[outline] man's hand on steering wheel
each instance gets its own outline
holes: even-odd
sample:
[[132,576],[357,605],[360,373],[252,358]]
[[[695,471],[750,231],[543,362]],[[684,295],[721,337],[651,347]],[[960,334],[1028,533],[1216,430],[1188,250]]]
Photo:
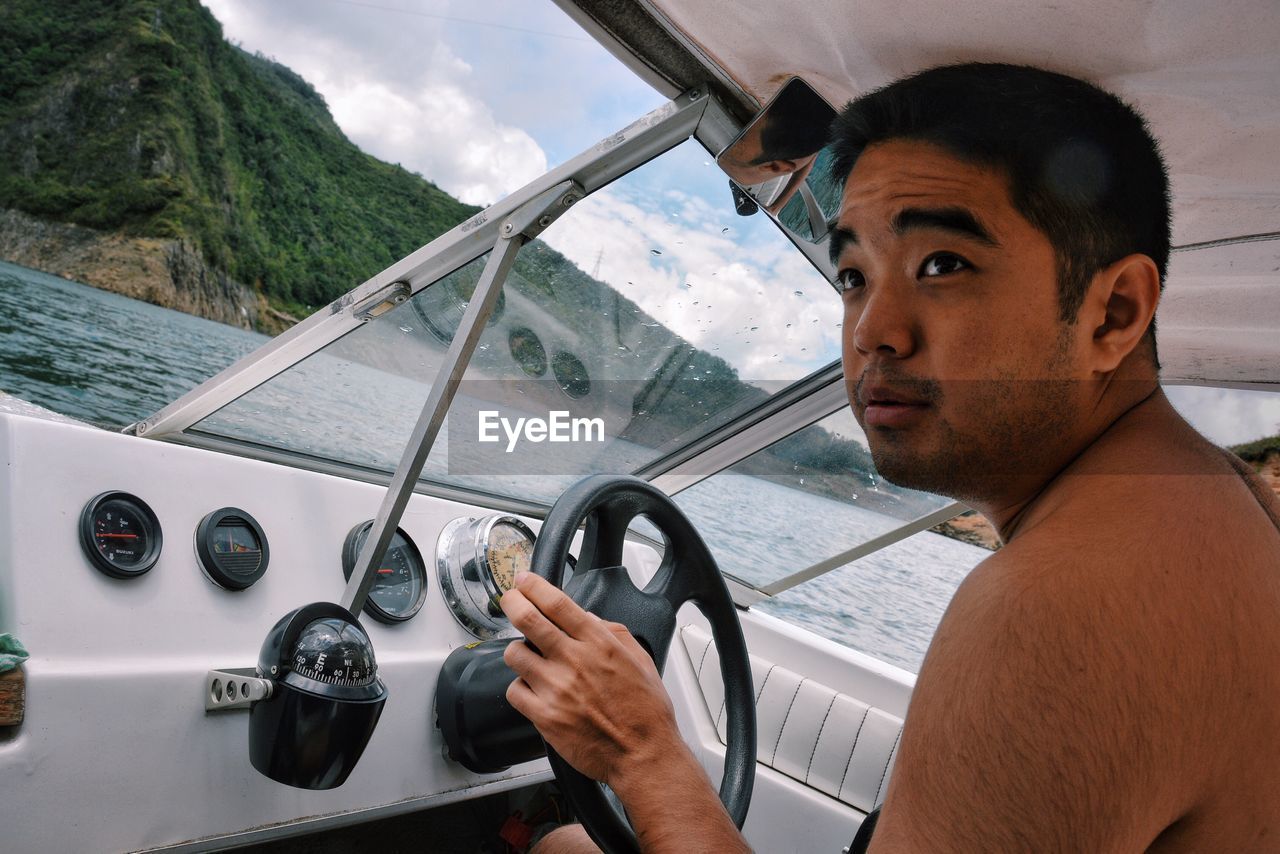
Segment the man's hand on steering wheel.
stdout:
[[547,742],[576,769],[622,793],[629,788],[629,778],[651,772],[655,763],[687,751],[676,726],[673,707],[651,657],[623,625],[605,621],[581,608],[553,584],[529,572],[518,575],[515,587],[504,595],[500,604],[514,626],[532,643],[511,643],[506,649],[503,660],[520,676],[507,690],[507,700],[536,726]]
[[606,621],[584,610],[546,579],[524,572],[500,602],[505,613],[530,642],[510,643],[503,660],[519,675],[506,692],[509,703],[533,722],[547,742],[578,771],[611,787],[626,806],[641,850],[652,852],[724,852],[749,851],[701,767],[680,736],[671,703],[651,656],[623,625]]

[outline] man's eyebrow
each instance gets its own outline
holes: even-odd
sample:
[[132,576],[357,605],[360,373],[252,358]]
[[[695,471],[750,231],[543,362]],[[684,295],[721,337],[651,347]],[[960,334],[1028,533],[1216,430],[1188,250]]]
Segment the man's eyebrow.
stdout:
[[1000,244],[969,210],[958,207],[928,209],[918,208],[908,208],[901,211],[894,217],[892,227],[895,234],[900,236],[910,231],[928,229],[950,232],[958,236],[970,238],[989,247],[998,248]]
[[838,264],[839,258],[847,245],[852,244],[857,244],[858,240],[856,233],[848,227],[838,226],[830,231],[829,249],[830,259],[833,266]]

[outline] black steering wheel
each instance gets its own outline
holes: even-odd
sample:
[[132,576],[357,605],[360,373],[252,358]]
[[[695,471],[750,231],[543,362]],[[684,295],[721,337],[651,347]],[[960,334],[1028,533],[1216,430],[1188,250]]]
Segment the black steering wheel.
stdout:
[[[630,476],[594,475],[567,489],[550,511],[537,538],[532,558],[532,571],[566,591],[580,606],[606,620],[623,624],[651,655],[661,673],[674,631],[677,609],[691,601],[708,620],[719,652],[727,715],[727,750],[719,797],[739,830],[746,817],[754,781],[756,754],[755,705],[748,654],[736,610],[715,560],[691,523],[665,493],[646,482]],[[574,769],[548,745],[547,756],[561,787],[591,838],[607,854],[639,854],[638,841],[624,814],[606,794],[602,786]],[[643,591],[636,587],[621,564],[624,539],[629,523],[642,514],[662,531],[667,545],[660,567]],[[566,587],[562,580],[571,542],[584,519],[587,525],[574,576]]]

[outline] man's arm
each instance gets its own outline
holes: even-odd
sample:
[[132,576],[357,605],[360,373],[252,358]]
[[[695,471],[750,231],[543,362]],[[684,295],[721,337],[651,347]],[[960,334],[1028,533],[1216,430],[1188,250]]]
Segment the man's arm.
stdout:
[[623,626],[603,621],[587,612],[544,579],[527,573],[518,576],[515,588],[504,595],[501,608],[538,651],[519,641],[508,646],[504,658],[519,676],[506,693],[513,707],[529,718],[555,750],[581,773],[610,785],[626,807],[643,850],[655,852],[732,852],[749,850],[722,805],[702,769],[678,733],[672,706],[651,658]]
[[1191,700],[1191,690],[1167,666],[1181,644],[1163,628],[1171,624],[1159,583],[1130,561],[1133,552],[1108,555],[1052,548],[1033,553],[1010,546],[980,566],[962,585],[942,621],[920,673],[908,713],[895,770],[870,852],[1141,852],[1185,810],[1190,779],[1187,744],[1199,740],[1179,706]]

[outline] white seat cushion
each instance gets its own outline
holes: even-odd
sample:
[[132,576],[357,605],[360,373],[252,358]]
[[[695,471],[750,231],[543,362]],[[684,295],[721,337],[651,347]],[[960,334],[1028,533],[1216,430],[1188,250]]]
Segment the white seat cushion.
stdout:
[[[757,761],[866,813],[881,803],[895,758],[903,720],[753,654],[750,666],[756,695]],[[691,625],[681,628],[684,649],[698,677],[708,716],[714,723],[721,743],[726,743],[723,685],[716,648],[709,633]]]

